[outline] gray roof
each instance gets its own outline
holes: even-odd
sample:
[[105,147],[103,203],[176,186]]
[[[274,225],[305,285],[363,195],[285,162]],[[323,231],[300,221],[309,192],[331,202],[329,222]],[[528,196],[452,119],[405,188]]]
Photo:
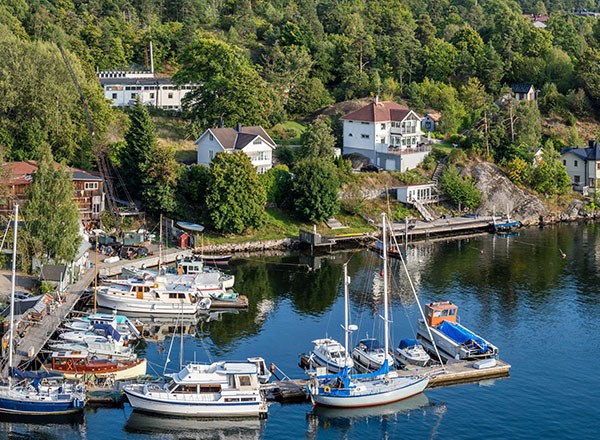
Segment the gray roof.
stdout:
[[173,84],[170,78],[99,78],[101,85],[163,85],[169,85]]
[[566,153],[571,153],[585,161],[600,161],[600,145],[594,142],[594,146],[592,147],[580,148],[582,147],[569,147],[565,148],[561,151],[561,155],[568,154]]
[[520,93],[524,94],[528,93],[533,86],[532,84],[528,83],[513,83],[512,85],[511,83],[511,88],[514,93]]
[[41,278],[46,281],[60,282],[64,280],[66,273],[66,265],[43,265],[41,271]]
[[93,174],[82,170],[78,170],[72,169],[72,179],[74,180],[95,181],[103,181],[102,177]]
[[256,138],[260,136],[265,142],[273,148],[277,147],[275,143],[262,127],[258,126],[243,126],[236,128],[212,128],[206,131],[210,131],[213,135],[225,149],[231,150],[232,149],[241,150],[249,144]]

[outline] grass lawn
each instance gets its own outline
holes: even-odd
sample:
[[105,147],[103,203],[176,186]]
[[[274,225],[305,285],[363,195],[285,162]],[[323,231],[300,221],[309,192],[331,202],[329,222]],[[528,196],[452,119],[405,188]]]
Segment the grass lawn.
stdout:
[[269,133],[276,143],[282,144],[295,145],[300,145],[300,138],[306,127],[298,122],[292,121],[286,121],[276,125],[268,131]]
[[[215,244],[236,243],[258,241],[281,239],[286,238],[298,238],[300,229],[313,230],[313,224],[304,223],[295,218],[289,216],[277,209],[269,207],[266,211],[267,217],[266,224],[261,230],[255,231],[251,231],[242,235],[221,235],[213,233],[208,233],[204,235],[204,244]],[[341,213],[335,216],[341,223],[348,226],[348,228],[332,230],[324,223],[317,226],[317,231],[323,235],[329,235],[371,232],[375,230],[370,224],[359,216],[346,213]]]

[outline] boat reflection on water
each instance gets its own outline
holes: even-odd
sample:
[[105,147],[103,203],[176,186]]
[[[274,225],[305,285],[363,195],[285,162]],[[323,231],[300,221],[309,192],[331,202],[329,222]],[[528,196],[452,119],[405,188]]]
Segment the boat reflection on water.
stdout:
[[201,419],[162,416],[154,414],[148,414],[133,410],[125,426],[125,431],[129,433],[144,434],[163,439],[228,439],[233,438],[243,440],[260,439],[264,431],[266,420],[260,420],[256,418],[243,418]]
[[70,440],[82,438],[87,429],[85,417],[83,412],[60,415],[48,415],[36,416],[16,414],[0,414],[0,438],[21,439],[41,439],[64,440]]
[[356,422],[366,421],[370,419],[382,420],[385,419],[392,420],[401,415],[406,415],[414,411],[424,409],[432,405],[425,394],[421,393],[410,398],[386,405],[357,408],[335,408],[315,406],[307,416],[310,426],[310,430],[315,432],[321,424],[324,428],[335,427],[347,427]]

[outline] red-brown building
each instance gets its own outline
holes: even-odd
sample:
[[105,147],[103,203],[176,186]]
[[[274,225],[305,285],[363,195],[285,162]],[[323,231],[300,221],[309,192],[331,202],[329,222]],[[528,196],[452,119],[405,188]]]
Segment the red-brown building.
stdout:
[[[77,204],[82,221],[99,220],[104,207],[103,179],[99,175],[86,171],[70,167],[66,167],[66,171],[70,173],[75,187],[73,199]],[[4,165],[10,169],[8,182],[2,183],[10,187],[8,194],[6,203],[0,203],[0,213],[5,214],[12,212],[15,199],[21,205],[27,202],[27,193],[32,184],[33,177],[37,171],[38,166],[36,161],[31,160],[22,162],[9,162]],[[59,163],[54,166],[59,168]]]

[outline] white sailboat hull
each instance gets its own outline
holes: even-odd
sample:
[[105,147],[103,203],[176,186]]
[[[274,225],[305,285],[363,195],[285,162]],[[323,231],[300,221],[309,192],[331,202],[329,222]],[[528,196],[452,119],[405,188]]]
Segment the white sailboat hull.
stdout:
[[136,410],[168,415],[195,417],[208,417],[212,418],[221,417],[259,417],[267,413],[267,407],[265,403],[261,401],[235,402],[226,402],[227,397],[219,393],[212,393],[205,395],[198,394],[192,399],[187,396],[180,396],[181,399],[174,398],[175,396],[165,393],[161,393],[155,397],[147,395],[134,387],[126,387],[124,390],[132,407]]
[[119,311],[146,314],[164,314],[168,315],[195,314],[200,310],[198,302],[193,304],[178,302],[169,303],[160,301],[140,299],[125,297],[120,298],[116,295],[110,294],[103,292],[97,292],[97,302],[99,306]]
[[[410,379],[412,378],[392,378],[388,384],[385,384],[379,380],[373,382],[371,386],[362,386],[349,390],[348,395],[335,394],[331,393],[311,393],[311,398],[313,405],[342,408],[355,408],[382,405],[399,401],[410,397],[420,393],[428,386],[429,378]],[[380,385],[376,383],[380,381]]]

